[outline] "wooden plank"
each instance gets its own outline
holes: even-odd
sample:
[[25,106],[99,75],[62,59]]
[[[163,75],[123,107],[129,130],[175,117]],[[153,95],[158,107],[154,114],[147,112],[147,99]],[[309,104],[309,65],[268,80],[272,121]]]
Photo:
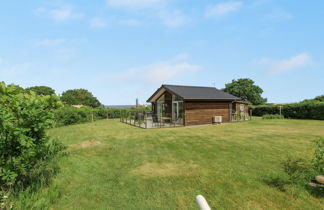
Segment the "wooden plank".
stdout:
[[187,125],[212,124],[212,120],[213,116],[222,116],[223,118],[223,122],[229,122],[230,120],[230,113],[229,106],[230,102],[207,102],[209,101],[203,102],[191,102],[187,101],[185,104],[185,124]]

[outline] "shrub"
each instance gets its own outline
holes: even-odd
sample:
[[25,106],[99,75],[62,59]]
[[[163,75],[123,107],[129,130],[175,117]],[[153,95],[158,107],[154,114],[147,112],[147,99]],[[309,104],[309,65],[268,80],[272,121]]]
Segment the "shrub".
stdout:
[[281,115],[277,114],[265,114],[267,115],[263,115],[262,118],[263,119],[283,119],[285,118]]
[[80,109],[72,107],[66,107],[59,109],[55,110],[55,125],[58,126],[72,125],[73,124],[82,123],[91,121],[91,114],[92,114],[89,108],[80,108]]
[[315,141],[316,147],[313,162],[314,169],[320,176],[320,174],[323,175],[324,173],[324,138],[320,138]]
[[56,126],[62,126],[76,124],[81,123],[90,122],[93,120],[107,119],[120,118],[121,116],[121,112],[134,111],[149,111],[150,109],[149,107],[129,108],[124,109],[110,108],[105,108],[101,107],[95,108],[88,107],[76,108],[68,106],[65,106],[65,107],[55,110],[55,120]]
[[324,197],[324,189],[321,187],[309,187],[310,181],[317,175],[324,175],[324,138],[320,138],[315,141],[315,151],[313,161],[308,160],[300,158],[294,158],[290,157],[282,163],[284,173],[283,175],[279,174],[272,175],[265,179],[265,183],[269,185],[277,188],[282,191],[286,191],[286,186],[293,186],[302,187],[306,188],[309,192],[315,196]]
[[292,183],[299,183],[303,184],[307,183],[310,179],[313,173],[312,172],[312,167],[310,162],[301,158],[294,158],[290,157],[285,161],[283,163],[283,168],[286,174],[288,175],[291,182]]
[[[323,102],[315,101],[306,101],[299,103],[282,105],[282,114],[285,118],[300,119],[307,119],[324,120],[324,104]],[[252,112],[254,116],[262,116],[268,114],[279,114],[279,109],[280,109],[278,105],[263,105],[261,106],[256,106],[252,107]]]
[[56,170],[48,167],[57,154],[64,148],[60,143],[49,140],[45,133],[45,129],[52,127],[53,119],[53,114],[52,109],[60,107],[60,103],[58,97],[54,96],[40,96],[33,94],[24,93],[20,89],[13,85],[7,86],[2,82],[0,85],[0,185],[4,188],[9,188],[17,186],[24,186],[29,185],[39,180],[40,176],[46,175],[46,177],[50,177],[50,171]]

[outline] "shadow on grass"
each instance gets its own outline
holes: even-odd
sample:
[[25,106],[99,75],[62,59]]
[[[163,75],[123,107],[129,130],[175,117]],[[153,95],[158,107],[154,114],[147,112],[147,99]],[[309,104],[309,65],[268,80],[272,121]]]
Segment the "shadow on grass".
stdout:
[[320,186],[315,186],[317,187],[307,185],[306,187],[305,187],[308,192],[314,197],[319,198],[324,198],[324,187]]
[[282,192],[287,192],[287,189],[290,189],[288,188],[294,186],[298,186],[302,189],[305,189],[309,194],[316,198],[324,198],[324,187],[319,186],[313,187],[315,186],[311,186],[306,182],[308,181],[300,182],[295,182],[290,180],[288,176],[280,175],[272,175],[267,178],[263,179],[263,182],[269,186],[277,189]]
[[264,179],[263,182],[269,186],[272,187],[276,188],[280,191],[282,192],[286,192],[286,190],[285,186],[289,184],[291,184],[291,183],[287,177],[283,176],[275,175],[273,175],[269,177]]

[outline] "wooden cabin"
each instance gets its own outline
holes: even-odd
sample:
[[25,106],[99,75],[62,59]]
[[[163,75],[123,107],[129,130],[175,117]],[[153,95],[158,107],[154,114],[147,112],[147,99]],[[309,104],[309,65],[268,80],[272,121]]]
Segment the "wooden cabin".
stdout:
[[218,123],[226,123],[236,121],[243,116],[248,116],[248,103],[243,101],[239,98],[230,94],[212,87],[187,86],[171,85],[163,85],[146,101],[152,104],[152,114],[159,120],[162,118],[167,119],[175,123],[180,124],[185,126]]

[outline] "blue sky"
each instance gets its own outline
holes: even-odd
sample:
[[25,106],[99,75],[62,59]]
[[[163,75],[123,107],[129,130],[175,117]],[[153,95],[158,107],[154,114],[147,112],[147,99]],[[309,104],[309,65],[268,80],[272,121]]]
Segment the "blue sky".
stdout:
[[85,88],[91,91],[103,104],[134,104],[137,96],[142,104],[162,83],[171,84],[210,86],[221,88],[233,79],[249,77],[262,87],[269,102],[294,102],[324,94],[324,1],[318,0],[307,1],[281,0],[158,0],[33,0],[29,1],[3,0],[0,6],[0,81],[18,84],[23,87],[38,85],[52,86],[58,94],[67,89]]

